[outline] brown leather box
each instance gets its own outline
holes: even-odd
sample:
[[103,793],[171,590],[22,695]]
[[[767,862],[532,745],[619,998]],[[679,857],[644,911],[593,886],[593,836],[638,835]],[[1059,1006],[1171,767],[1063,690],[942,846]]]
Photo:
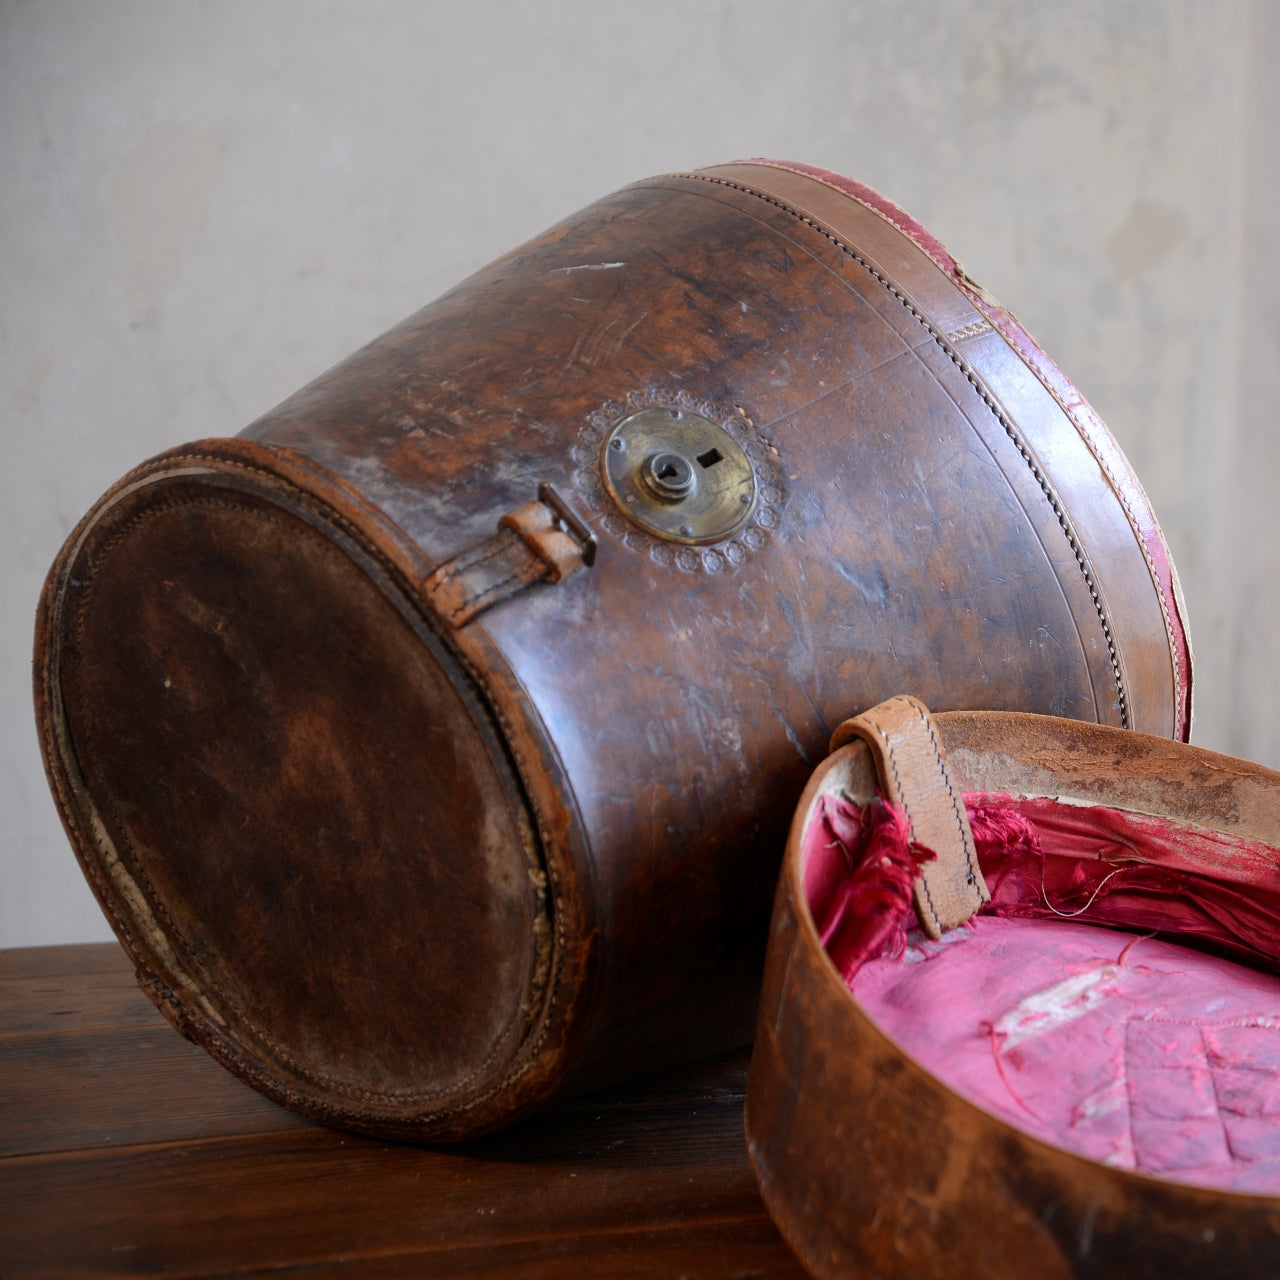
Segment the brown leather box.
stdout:
[[476,274],[231,438],[174,448],[127,475],[84,517],[51,570],[38,617],[35,681],[41,738],[53,791],[88,878],[153,998],[180,1030],[269,1096],[321,1121],[410,1139],[453,1138],[489,1129],[569,1091],[743,1043],[751,1036],[769,904],[788,816],[835,723],[903,686],[939,707],[1026,709],[1185,738],[1190,714],[1190,657],[1170,559],[1144,495],[1113,440],[1063,374],[923,229],[873,191],[808,166],[752,162],[644,180],[602,200]]
[[836,731],[834,752],[815,772],[796,812],[776,901],[745,1115],[748,1141],[764,1198],[785,1237],[815,1277],[899,1278],[1274,1277],[1280,1241],[1280,774],[1249,763],[1141,733],[1033,715],[987,712],[930,715],[915,699],[895,697]]

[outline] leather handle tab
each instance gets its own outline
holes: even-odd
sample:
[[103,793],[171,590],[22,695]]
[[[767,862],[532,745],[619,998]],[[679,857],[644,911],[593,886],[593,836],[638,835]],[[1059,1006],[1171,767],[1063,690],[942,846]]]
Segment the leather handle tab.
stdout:
[[977,860],[972,834],[962,796],[953,788],[942,749],[926,707],[914,697],[903,695],[891,699],[839,725],[832,738],[832,750],[859,737],[871,751],[884,797],[906,813],[913,843],[933,851],[935,858],[924,863],[914,889],[916,910],[925,934],[934,939],[969,919],[990,897]]
[[539,486],[539,499],[517,507],[500,518],[498,530],[492,537],[437,567],[422,585],[426,595],[441,616],[459,629],[488,609],[536,582],[558,583],[595,560],[596,537],[570,509],[552,485],[545,482]]

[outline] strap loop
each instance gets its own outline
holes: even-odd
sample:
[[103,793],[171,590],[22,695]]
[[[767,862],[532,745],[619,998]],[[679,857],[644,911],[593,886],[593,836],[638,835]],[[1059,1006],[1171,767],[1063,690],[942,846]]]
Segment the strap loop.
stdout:
[[437,567],[423,584],[424,593],[442,617],[456,628],[464,627],[482,612],[538,581],[556,584],[595,560],[596,538],[571,510],[551,484],[544,482],[539,489],[539,500],[516,507],[500,519],[498,530],[492,537]]
[[937,857],[924,863],[914,889],[916,911],[926,935],[934,939],[968,920],[990,898],[978,862],[963,798],[952,786],[940,743],[926,707],[914,697],[903,695],[888,700],[840,725],[831,739],[833,751],[857,737],[869,747],[885,799],[905,811],[911,830],[911,842],[931,850]]

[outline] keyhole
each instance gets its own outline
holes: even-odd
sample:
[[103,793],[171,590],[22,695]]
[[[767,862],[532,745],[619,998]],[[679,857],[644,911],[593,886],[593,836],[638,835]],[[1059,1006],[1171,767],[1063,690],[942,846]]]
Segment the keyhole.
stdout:
[[659,497],[668,501],[676,501],[688,495],[695,486],[695,473],[689,461],[681,455],[671,452],[662,452],[647,458],[642,474],[650,489]]

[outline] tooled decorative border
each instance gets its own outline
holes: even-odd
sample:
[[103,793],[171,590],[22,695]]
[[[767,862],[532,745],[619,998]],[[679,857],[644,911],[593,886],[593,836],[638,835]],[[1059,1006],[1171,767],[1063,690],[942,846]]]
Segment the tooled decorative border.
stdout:
[[[780,524],[788,496],[788,477],[778,444],[761,431],[746,408],[735,404],[731,411],[684,391],[651,387],[627,395],[624,402],[611,400],[589,415],[570,451],[577,468],[573,483],[583,505],[591,508],[601,527],[629,549],[646,553],[654,563],[686,572],[716,574],[737,568],[766,545]],[[757,479],[757,503],[747,525],[730,538],[705,546],[691,546],[664,540],[643,531],[623,516],[605,488],[601,472],[601,450],[605,440],[620,420],[636,412],[653,407],[676,407],[698,414],[721,427],[747,454]]]

